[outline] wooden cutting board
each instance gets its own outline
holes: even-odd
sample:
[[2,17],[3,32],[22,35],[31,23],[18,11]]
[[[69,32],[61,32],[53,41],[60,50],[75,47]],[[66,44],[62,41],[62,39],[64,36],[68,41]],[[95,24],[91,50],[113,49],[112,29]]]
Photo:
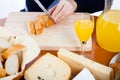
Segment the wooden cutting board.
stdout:
[[[75,15],[79,13],[75,13],[65,19],[59,23],[51,26],[52,27],[46,28],[44,29],[42,33],[43,34],[37,35],[31,35],[28,33],[27,24],[30,20],[35,20],[37,15],[41,15],[44,13],[38,12],[14,12],[9,14],[4,27],[8,30],[12,32],[13,34],[18,35],[29,35],[35,40],[42,50],[57,50],[61,48],[63,48],[74,51],[80,51],[80,43],[74,31],[74,25],[75,17],[78,17],[78,15]],[[85,50],[88,51],[90,51],[92,47],[92,46],[91,42],[92,44],[91,37],[88,41],[86,47],[85,45]]]

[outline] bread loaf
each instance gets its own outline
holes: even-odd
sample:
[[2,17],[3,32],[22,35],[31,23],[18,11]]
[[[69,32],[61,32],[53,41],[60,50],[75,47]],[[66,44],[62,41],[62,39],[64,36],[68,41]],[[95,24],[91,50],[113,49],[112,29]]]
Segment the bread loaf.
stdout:
[[41,15],[37,16],[37,17],[35,21],[29,21],[28,23],[28,27],[27,25],[29,33],[32,34],[37,34],[37,35],[42,33],[44,27],[48,27],[54,24],[54,22],[46,15]]
[[71,70],[69,66],[63,61],[57,57],[49,53],[48,53],[44,55],[40,58],[34,63],[25,71],[25,75],[24,76],[26,80],[69,80],[71,74]]
[[110,80],[113,75],[111,75],[113,70],[112,68],[108,67],[96,62],[84,57],[80,55],[78,55],[74,53],[64,49],[60,49],[58,52],[58,57],[65,61],[67,63],[68,63],[71,68],[72,72],[73,73],[77,74],[78,73],[85,67],[89,69],[94,76],[96,80]]

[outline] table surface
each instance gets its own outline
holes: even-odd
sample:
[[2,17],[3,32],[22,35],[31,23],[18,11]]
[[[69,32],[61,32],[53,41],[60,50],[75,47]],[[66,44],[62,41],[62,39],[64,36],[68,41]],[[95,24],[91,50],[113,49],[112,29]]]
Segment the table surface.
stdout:
[[[96,39],[96,33],[95,29],[97,28],[94,28],[94,31],[92,37],[92,50],[88,52],[86,52],[84,53],[85,57],[89,58],[90,59],[100,63],[107,66],[109,65],[109,62],[111,59],[116,53],[109,52],[103,49],[97,44]],[[39,54],[38,58],[48,52],[53,53],[51,54],[57,55],[57,51],[56,51],[42,50],[40,56]],[[4,19],[0,19],[0,26],[4,26],[4,24],[6,20],[6,18],[2,18]],[[76,54],[80,54],[80,52],[79,51],[75,51]],[[95,17],[95,22],[97,19],[97,17]]]

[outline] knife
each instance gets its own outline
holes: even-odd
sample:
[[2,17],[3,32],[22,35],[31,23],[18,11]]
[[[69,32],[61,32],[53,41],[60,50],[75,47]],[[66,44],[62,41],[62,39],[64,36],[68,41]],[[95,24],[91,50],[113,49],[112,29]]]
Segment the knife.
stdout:
[[54,19],[52,17],[48,12],[47,10],[42,4],[39,0],[34,0],[40,8],[44,11],[46,15],[48,15],[51,20],[55,23],[56,23]]

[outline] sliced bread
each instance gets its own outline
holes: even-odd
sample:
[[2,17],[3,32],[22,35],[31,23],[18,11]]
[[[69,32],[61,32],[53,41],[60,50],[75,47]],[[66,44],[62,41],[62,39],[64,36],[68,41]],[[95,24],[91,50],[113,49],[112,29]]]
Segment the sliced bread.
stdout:
[[27,25],[29,27],[27,27],[30,34],[35,34],[35,26],[33,21],[29,21]]
[[14,74],[18,73],[19,67],[19,62],[17,54],[13,54],[9,56],[5,63],[5,68],[7,75],[16,75]]
[[17,53],[21,51],[25,48],[25,46],[21,44],[17,44],[13,46],[2,53],[2,57],[5,59],[9,58],[7,57],[10,56],[12,54]]
[[6,76],[6,72],[5,69],[1,68],[0,69],[0,78],[5,77]]

